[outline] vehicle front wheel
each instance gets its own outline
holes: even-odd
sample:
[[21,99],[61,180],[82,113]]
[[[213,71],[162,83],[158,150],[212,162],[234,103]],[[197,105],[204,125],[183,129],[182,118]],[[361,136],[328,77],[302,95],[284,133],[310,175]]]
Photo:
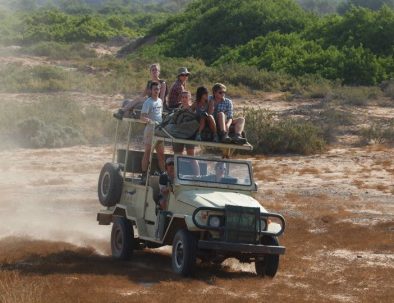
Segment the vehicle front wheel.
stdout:
[[131,222],[125,218],[121,218],[117,217],[114,222],[112,227],[111,236],[111,245],[112,255],[115,259],[124,260],[129,260],[132,256],[134,245],[134,239],[133,228]]
[[[257,258],[255,262],[255,267],[257,275],[261,276],[262,277],[267,276],[272,278],[276,275],[279,265],[279,255],[272,255],[268,254]],[[279,243],[276,237],[270,237],[266,236],[262,239],[261,243],[265,245],[275,246],[279,246]]]
[[188,276],[192,274],[195,268],[196,262],[196,257],[197,241],[194,235],[187,230],[183,229],[177,232],[175,236],[173,241],[172,254],[172,267],[175,273],[185,276]]

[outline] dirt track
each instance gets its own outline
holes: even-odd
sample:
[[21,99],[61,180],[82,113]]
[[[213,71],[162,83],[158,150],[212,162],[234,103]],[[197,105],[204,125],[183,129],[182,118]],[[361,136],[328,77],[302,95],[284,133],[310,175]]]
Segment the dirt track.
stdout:
[[100,207],[96,197],[96,185],[98,173],[104,162],[111,159],[111,147],[74,147],[48,150],[17,150],[0,152],[0,168],[3,173],[0,179],[0,302],[182,302],[186,301],[201,302],[213,301],[224,302],[260,302],[268,300],[278,302],[391,302],[394,295],[394,149],[379,148],[371,149],[336,149],[326,154],[306,157],[266,157],[253,159],[259,186],[258,199],[271,210],[284,214],[288,222],[288,228],[281,242],[288,249],[281,261],[279,273],[274,280],[256,278],[252,266],[230,260],[220,267],[199,266],[195,278],[181,279],[171,272],[169,248],[136,253],[133,260],[127,263],[115,262],[109,256],[109,227],[96,225],[95,214]]

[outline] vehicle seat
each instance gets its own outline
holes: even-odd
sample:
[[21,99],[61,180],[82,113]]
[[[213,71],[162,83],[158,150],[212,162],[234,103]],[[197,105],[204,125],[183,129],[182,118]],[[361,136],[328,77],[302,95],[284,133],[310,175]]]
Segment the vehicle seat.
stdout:
[[156,205],[159,201],[159,196],[160,192],[159,185],[159,180],[160,176],[153,175],[149,177],[149,181],[148,184],[153,190],[153,199],[156,203]]

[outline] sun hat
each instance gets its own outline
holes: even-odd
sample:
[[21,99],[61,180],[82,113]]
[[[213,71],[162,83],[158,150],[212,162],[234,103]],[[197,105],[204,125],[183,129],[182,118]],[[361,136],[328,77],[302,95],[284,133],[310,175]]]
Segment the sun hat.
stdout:
[[190,73],[186,67],[182,67],[178,69],[178,76],[186,74],[186,75],[190,75]]

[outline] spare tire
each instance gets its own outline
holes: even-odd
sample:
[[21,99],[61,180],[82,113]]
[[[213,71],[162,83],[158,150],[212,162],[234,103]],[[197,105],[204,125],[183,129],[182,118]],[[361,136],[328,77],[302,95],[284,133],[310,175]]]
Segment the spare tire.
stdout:
[[118,167],[112,163],[106,163],[103,167],[100,173],[98,184],[98,194],[99,200],[102,205],[106,207],[110,207],[116,205],[120,200],[122,192],[123,180],[120,174]]

